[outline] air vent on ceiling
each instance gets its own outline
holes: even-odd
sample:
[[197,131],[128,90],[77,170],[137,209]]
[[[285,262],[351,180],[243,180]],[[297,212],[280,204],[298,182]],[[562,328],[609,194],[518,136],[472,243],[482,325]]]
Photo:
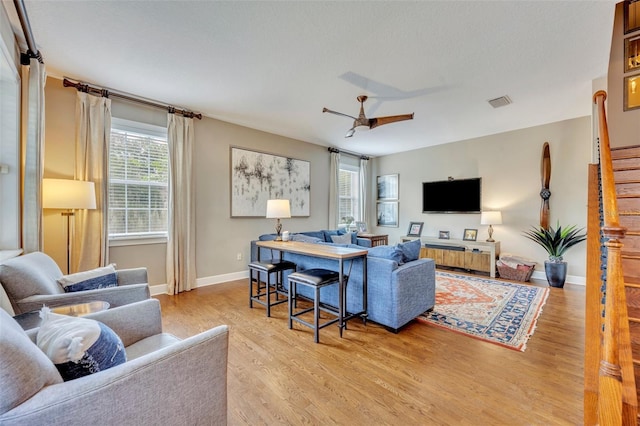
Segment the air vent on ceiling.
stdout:
[[496,108],[508,105],[512,103],[511,99],[506,95],[493,99],[489,100],[488,103],[494,108]]

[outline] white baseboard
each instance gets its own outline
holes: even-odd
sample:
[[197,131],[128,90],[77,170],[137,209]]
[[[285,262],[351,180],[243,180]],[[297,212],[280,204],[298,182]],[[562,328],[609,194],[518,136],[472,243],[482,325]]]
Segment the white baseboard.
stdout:
[[[243,271],[219,275],[200,278],[197,279],[195,288],[204,287],[242,279],[248,279],[248,270]],[[574,284],[583,286],[586,285],[586,278],[581,276],[568,275],[566,279],[566,283]],[[156,285],[150,286],[150,291],[152,296],[154,295],[167,294],[167,284]],[[542,282],[546,282],[546,276],[544,271],[534,271],[531,278]]]
[[[197,278],[195,288],[203,287],[242,279],[248,279],[248,270],[243,271],[219,275],[200,278]],[[156,285],[150,286],[150,292],[152,296],[154,295],[167,294],[167,284],[160,284]]]
[[[565,283],[567,283],[586,286],[586,277],[570,275],[567,275]],[[546,282],[547,281],[545,271],[534,271],[531,277],[533,279]]]

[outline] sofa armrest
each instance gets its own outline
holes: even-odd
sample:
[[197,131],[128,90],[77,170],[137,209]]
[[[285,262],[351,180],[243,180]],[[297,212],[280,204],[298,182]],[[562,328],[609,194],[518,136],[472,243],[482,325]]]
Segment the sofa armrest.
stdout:
[[16,314],[38,310],[44,305],[51,307],[72,304],[83,303],[91,301],[105,301],[109,303],[112,308],[148,299],[150,295],[148,284],[130,284],[130,285],[83,291],[66,293],[46,295],[33,295],[15,302],[17,307]]
[[119,286],[122,286],[134,284],[148,284],[147,268],[143,267],[139,268],[135,268],[116,270],[117,281]]
[[[129,346],[145,338],[162,333],[162,328],[160,302],[156,299],[151,298],[146,300],[86,315],[83,317],[96,320],[102,322],[114,331],[121,339],[125,347]],[[35,328],[27,330],[27,334],[35,344],[37,333],[40,328]]]
[[104,311],[93,313],[84,317],[99,321],[111,328],[122,340],[125,347],[145,338],[162,333],[162,326],[160,302],[156,299],[151,298],[142,301],[125,305]]
[[[222,325],[149,354],[101,372],[66,382],[46,387],[25,402],[0,417],[0,422],[3,426],[32,424],[50,424],[53,418],[57,424],[93,424],[98,419],[106,419],[111,424],[196,424],[227,425],[227,382],[228,326]],[[168,389],[184,398],[163,398],[151,389]]]

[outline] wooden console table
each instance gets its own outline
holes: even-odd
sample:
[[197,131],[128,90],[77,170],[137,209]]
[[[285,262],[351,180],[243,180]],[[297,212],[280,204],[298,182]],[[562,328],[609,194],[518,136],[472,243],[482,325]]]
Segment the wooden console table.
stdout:
[[[460,268],[472,271],[485,272],[489,273],[490,277],[495,278],[496,274],[496,260],[500,253],[500,242],[472,241],[448,239],[441,239],[434,237],[420,237],[423,244],[420,254],[420,258],[429,258],[434,259],[436,266],[443,266]],[[441,246],[439,247],[425,247],[424,244]],[[407,237],[403,237],[403,240],[411,240],[417,238]]]
[[383,245],[388,245],[388,235],[384,235],[370,234],[362,233],[357,235],[358,238],[362,238],[369,239],[371,242],[371,247],[373,247]]
[[[255,246],[258,246],[257,259],[260,262],[260,248],[264,248],[284,252],[295,253],[314,257],[338,260],[339,288],[338,324],[340,331],[340,337],[342,337],[343,329],[346,329],[346,321],[352,318],[361,317],[366,324],[367,312],[367,256],[368,252],[365,248],[359,249],[301,242],[267,241],[257,241]],[[362,271],[363,293],[363,310],[355,313],[348,313],[347,308],[347,284],[344,279],[344,262],[355,259],[360,257],[363,261]],[[282,253],[279,258],[282,259]]]

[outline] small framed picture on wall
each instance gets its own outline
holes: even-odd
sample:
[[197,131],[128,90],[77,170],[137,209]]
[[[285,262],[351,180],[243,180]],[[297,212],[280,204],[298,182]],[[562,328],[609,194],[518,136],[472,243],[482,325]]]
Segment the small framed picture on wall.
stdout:
[[450,239],[450,232],[448,231],[439,231],[439,239]]
[[626,111],[640,108],[640,73],[635,75],[629,76],[624,78],[624,111]]

